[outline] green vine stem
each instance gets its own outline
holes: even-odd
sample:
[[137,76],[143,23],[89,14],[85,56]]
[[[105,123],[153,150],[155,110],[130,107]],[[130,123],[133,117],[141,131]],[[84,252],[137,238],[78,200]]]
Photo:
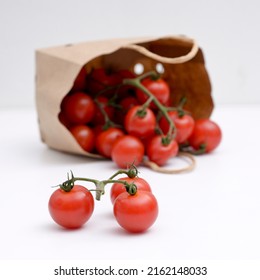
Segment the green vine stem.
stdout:
[[95,98],[94,101],[100,110],[102,115],[103,115],[104,119],[104,125],[102,127],[103,130],[106,130],[111,127],[116,127],[120,126],[118,125],[111,120],[108,115],[104,108],[103,104],[102,103],[98,101],[98,98]]
[[[141,90],[149,97],[147,102],[154,102],[154,103],[160,111],[163,116],[165,117],[169,124],[169,128],[168,132],[166,136],[166,141],[163,143],[167,143],[176,137],[176,131],[175,126],[168,113],[167,107],[166,107],[160,103],[160,102],[146,87],[142,85],[141,81],[145,78],[148,77],[152,77],[150,78],[155,79],[159,77],[159,76],[160,75],[153,71],[145,73],[145,74],[133,79],[124,79],[123,82],[124,85],[130,85],[135,87]],[[150,104],[144,103],[144,106],[148,106]]]
[[139,172],[135,165],[132,164],[129,168],[128,170],[120,169],[109,178],[109,179],[113,180],[112,179],[121,174],[125,174],[126,175],[130,178],[134,178],[137,177],[137,176]]
[[187,98],[184,96],[182,97],[181,97],[180,101],[177,107],[168,107],[166,108],[168,112],[172,111],[176,111],[177,112],[179,117],[183,117],[185,115],[190,115],[192,114],[188,111],[184,109],[183,108],[186,102],[187,102]]
[[68,173],[68,179],[64,182],[63,183],[58,185],[62,190],[66,192],[70,192],[73,188],[76,181],[81,181],[90,182],[94,184],[96,188],[94,189],[89,189],[89,191],[95,191],[96,193],[96,200],[100,200],[101,196],[105,194],[105,187],[108,183],[109,184],[119,183],[125,186],[127,192],[131,195],[135,195],[137,191],[137,186],[133,183],[128,183],[127,181],[123,180],[119,180],[113,179],[120,174],[126,174],[129,178],[133,178],[136,177],[138,172],[135,166],[132,165],[128,170],[119,170],[108,179],[99,181],[101,180],[82,177],[75,177],[73,173],[72,172]]
[[194,149],[190,147],[188,143],[186,144],[188,145],[184,144],[180,145],[180,151],[189,153],[190,154],[197,156],[195,155],[201,155],[206,153],[206,144],[201,144],[197,150]]

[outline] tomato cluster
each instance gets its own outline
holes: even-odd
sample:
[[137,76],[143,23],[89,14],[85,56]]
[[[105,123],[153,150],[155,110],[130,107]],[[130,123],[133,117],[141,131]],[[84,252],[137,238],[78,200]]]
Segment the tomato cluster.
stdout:
[[[98,180],[86,178],[77,178],[72,175],[70,179],[61,184],[57,190],[53,192],[49,200],[49,211],[51,216],[56,223],[65,228],[74,229],[82,227],[90,218],[94,210],[94,199],[90,190],[83,186],[74,184],[77,179],[94,183],[96,187],[95,191],[97,200],[99,200],[101,195],[104,194],[104,186],[110,183],[112,184],[110,195],[111,201],[113,205],[113,210],[114,216],[119,225],[127,231],[135,233],[144,232],[153,225],[158,215],[158,204],[149,184],[146,180],[137,176],[137,170],[134,166],[127,170],[120,170],[107,180],[100,181]],[[121,173],[128,175],[115,180],[115,177]]]
[[63,99],[60,108],[59,119],[69,130],[79,144],[86,152],[99,154],[104,157],[112,159],[120,168],[125,168],[133,163],[137,166],[146,158],[160,166],[165,165],[169,158],[176,156],[181,149],[196,154],[210,152],[218,146],[221,140],[221,131],[218,125],[209,119],[194,120],[191,114],[183,109],[183,103],[176,107],[170,107],[170,98],[171,94],[169,84],[157,74],[153,72],[137,77],[130,70],[109,71],[103,68],[93,69],[88,73],[82,68],[71,90]]

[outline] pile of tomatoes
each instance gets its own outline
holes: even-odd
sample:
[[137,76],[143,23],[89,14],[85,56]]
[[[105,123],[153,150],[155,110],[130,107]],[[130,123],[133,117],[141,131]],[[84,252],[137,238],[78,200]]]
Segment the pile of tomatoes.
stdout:
[[[120,170],[107,180],[98,181],[100,180],[85,178],[79,178],[72,176],[68,180],[61,184],[60,184],[58,189],[54,191],[49,200],[49,211],[51,216],[56,223],[61,226],[68,229],[74,229],[82,227],[90,218],[94,210],[94,199],[91,191],[82,185],[75,184],[75,182],[81,180],[94,183],[97,189],[91,190],[95,192],[97,200],[100,200],[100,196],[104,194],[104,187],[108,184],[112,184],[110,195],[111,201],[113,205],[113,210],[114,216],[119,225],[127,231],[130,232],[137,233],[144,232],[152,226],[156,220],[158,215],[158,204],[149,184],[146,180],[137,176],[137,170],[134,166],[127,170]],[[114,178],[124,172],[124,176],[118,179]]]
[[62,124],[66,126],[84,151],[91,153],[96,153],[106,158],[110,158],[121,168],[125,168],[133,163],[137,166],[142,163],[145,157],[160,166],[165,165],[170,158],[176,156],[181,149],[195,154],[210,152],[218,146],[221,140],[221,131],[218,125],[209,119],[194,120],[191,114],[183,109],[183,104],[177,107],[170,107],[170,98],[171,94],[169,84],[156,73],[146,73],[138,77],[128,70],[110,71],[103,68],[93,69],[88,73],[82,68],[71,90],[64,98],[61,103],[59,117]]

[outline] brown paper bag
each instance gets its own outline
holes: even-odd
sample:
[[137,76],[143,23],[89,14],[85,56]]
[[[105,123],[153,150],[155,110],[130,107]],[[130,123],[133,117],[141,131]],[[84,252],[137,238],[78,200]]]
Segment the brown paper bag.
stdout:
[[160,38],[146,38],[116,39],[110,40],[89,42],[36,50],[36,101],[41,139],[50,147],[62,151],[85,155],[92,157],[99,157],[101,156],[88,153],[83,150],[76,141],[66,127],[61,124],[58,118],[61,102],[65,95],[69,92],[73,85],[75,79],[83,66],[88,72],[94,67],[108,67],[113,70],[126,69],[133,70],[137,63],[141,63],[145,71],[155,70],[159,62],[164,68],[164,72],[161,76],[169,83],[171,90],[171,106],[177,105],[183,95],[187,96],[187,102],[184,107],[191,112],[194,118],[209,117],[213,109],[213,103],[211,95],[211,86],[208,74],[206,70],[202,51],[197,44],[195,40],[182,36],[171,36]]

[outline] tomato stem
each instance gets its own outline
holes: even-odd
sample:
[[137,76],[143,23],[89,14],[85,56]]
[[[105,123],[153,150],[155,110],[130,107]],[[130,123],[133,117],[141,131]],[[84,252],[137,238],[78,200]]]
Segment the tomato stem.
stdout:
[[190,147],[188,143],[187,144],[181,145],[180,146],[180,151],[186,152],[191,154],[194,155],[201,155],[206,153],[206,144],[201,144],[198,149],[194,149],[191,147]]
[[176,131],[174,123],[171,119],[168,113],[167,109],[150,91],[144,86],[143,86],[141,82],[143,78],[149,77],[153,77],[157,76],[158,77],[157,73],[153,71],[149,72],[148,72],[143,75],[133,79],[125,79],[123,80],[123,84],[133,86],[143,91],[149,98],[146,105],[144,102],[144,106],[146,106],[150,104],[150,102],[154,102],[154,103],[158,108],[161,112],[164,117],[165,117],[169,124],[169,129],[167,133],[166,138],[171,140],[175,138],[176,136]]
[[137,176],[138,175],[138,171],[135,165],[133,163],[128,170],[121,169],[119,170],[110,177],[109,179],[112,179],[121,174],[126,174],[129,178],[133,178]]
[[106,130],[111,127],[119,127],[119,125],[113,122],[109,117],[107,113],[104,108],[104,104],[100,102],[99,102],[97,98],[95,98],[94,101],[97,105],[100,110],[101,114],[103,115],[105,124],[102,126],[102,130]]
[[130,185],[127,181],[123,180],[116,180],[112,178],[115,178],[117,175],[122,174],[126,174],[129,178],[133,178],[137,176],[138,172],[137,168],[133,165],[131,165],[131,167],[127,170],[119,170],[108,179],[99,181],[101,180],[82,177],[74,177],[74,175],[71,170],[71,172],[67,174],[67,180],[58,186],[63,190],[66,192],[70,192],[73,188],[76,181],[81,181],[90,182],[96,185],[96,189],[89,189],[89,191],[95,191],[96,193],[96,200],[100,200],[101,196],[105,194],[105,187],[107,184],[114,183],[119,183],[124,185],[126,189],[126,190],[130,195],[134,195],[136,193],[137,189],[136,185],[134,183],[130,183]]

